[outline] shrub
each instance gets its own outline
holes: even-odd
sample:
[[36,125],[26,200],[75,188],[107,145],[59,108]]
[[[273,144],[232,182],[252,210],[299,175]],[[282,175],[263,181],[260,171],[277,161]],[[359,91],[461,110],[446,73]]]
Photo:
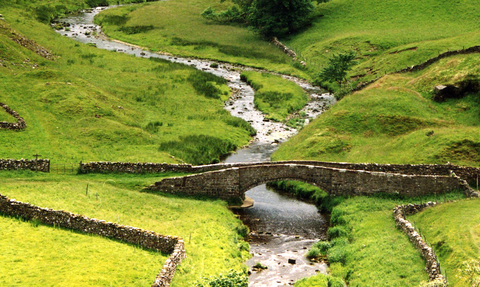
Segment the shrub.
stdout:
[[330,227],[327,232],[327,236],[329,239],[330,240],[335,238],[344,237],[348,237],[350,232],[348,231],[346,227],[341,225],[336,225],[338,226]]
[[234,270],[230,270],[228,274],[215,276],[209,278],[205,278],[201,281],[195,283],[194,287],[248,287],[248,275],[244,272],[239,272]]

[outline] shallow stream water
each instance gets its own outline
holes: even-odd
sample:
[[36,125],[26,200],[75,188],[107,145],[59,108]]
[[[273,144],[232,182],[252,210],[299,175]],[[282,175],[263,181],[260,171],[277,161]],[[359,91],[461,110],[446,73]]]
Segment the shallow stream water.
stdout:
[[[259,272],[253,271],[249,278],[250,286],[278,286],[291,285],[300,278],[311,276],[319,272],[326,273],[326,265],[321,263],[311,263],[305,257],[308,247],[319,239],[325,239],[327,222],[312,204],[305,203],[296,199],[271,190],[263,184],[248,191],[246,195],[255,201],[254,207],[237,212],[245,223],[250,227],[251,252],[253,256],[246,264],[250,267],[259,262],[269,268]],[[234,91],[232,98],[225,103],[225,108],[234,116],[239,117],[247,121],[257,130],[257,134],[251,144],[247,147],[226,158],[225,162],[252,162],[269,161],[271,154],[280,144],[298,131],[283,124],[266,120],[263,114],[254,108],[254,90],[240,79],[240,70],[258,70],[251,68],[235,66],[221,63],[217,69],[209,66],[215,61],[178,57],[164,54],[154,53],[136,46],[109,39],[101,32],[101,27],[93,24],[94,17],[106,8],[97,8],[57,21],[69,24],[68,31],[63,29],[56,32],[84,43],[94,43],[97,48],[117,51],[145,58],[155,57],[178,63],[193,66],[198,69],[225,78],[228,82],[229,87]],[[287,76],[281,76],[296,83],[309,93],[311,100],[303,110],[307,116],[306,123],[320,114],[331,105],[335,103],[335,99],[332,95],[325,93],[303,80]]]

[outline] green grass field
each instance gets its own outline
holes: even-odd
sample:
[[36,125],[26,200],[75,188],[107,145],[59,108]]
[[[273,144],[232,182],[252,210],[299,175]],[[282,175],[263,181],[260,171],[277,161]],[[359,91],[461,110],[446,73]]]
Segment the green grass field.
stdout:
[[227,2],[223,3],[216,0],[175,0],[166,2],[162,1],[140,6],[123,7],[105,11],[96,17],[96,22],[101,25],[108,36],[151,49],[153,51],[167,52],[181,56],[190,56],[246,65],[309,78],[290,57],[286,55],[279,49],[244,27],[232,25],[220,25],[209,22],[200,15],[202,11],[211,6],[222,10],[231,5]]
[[[0,177],[1,182],[0,193],[14,199],[39,206],[68,211],[99,219],[154,231],[161,234],[184,237],[187,256],[177,270],[172,286],[192,286],[193,282],[207,276],[226,272],[230,269],[243,269],[242,263],[248,258],[248,244],[244,242],[239,234],[244,232],[241,222],[228,210],[225,202],[220,200],[185,198],[144,193],[141,189],[159,180],[158,175],[94,175],[68,176],[27,172],[1,172]],[[152,283],[165,261],[165,256],[155,252],[146,252],[134,246],[102,238],[44,226],[35,227],[31,224],[5,217],[0,217],[0,227],[9,229],[3,233],[0,245],[1,255],[15,261],[16,269],[8,268],[8,272],[0,272],[0,282],[5,282],[4,286],[16,286],[20,277],[27,274],[33,278],[43,277],[43,270],[51,267],[44,280],[51,278],[53,286],[65,286],[62,282],[79,276],[78,272],[89,275],[82,282],[96,286],[123,285],[124,280],[131,282],[128,286],[144,286]],[[118,247],[118,252],[112,253],[110,258],[106,258],[105,267],[95,269],[95,263],[85,271],[78,270],[87,265],[93,255],[110,250]],[[36,236],[30,241],[26,241],[15,250],[15,259],[10,258],[12,243],[22,234]],[[63,257],[61,263],[51,262],[59,258],[56,254],[69,248],[74,250],[71,257]],[[132,270],[125,273],[127,266],[114,271],[116,264],[126,260]],[[39,244],[40,235],[52,240],[51,244]],[[88,255],[76,244],[87,247],[93,253]],[[52,274],[63,274],[62,278],[55,279]],[[111,276],[102,268],[110,268]],[[79,267],[65,268],[69,265],[77,265]],[[88,196],[85,192],[88,183]],[[38,268],[31,268],[34,264]],[[81,286],[73,284],[68,286]]]
[[463,200],[437,206],[407,218],[417,227],[434,249],[439,259],[442,268],[446,270],[450,286],[472,286],[472,283],[468,281],[469,277],[462,273],[465,268],[464,263],[473,260],[478,260],[480,257],[480,216],[478,211],[480,207],[480,203],[478,199],[473,199],[469,200]]
[[5,286],[141,286],[150,286],[168,257],[157,252],[144,250],[134,246],[98,236],[87,235],[67,230],[40,225],[33,222],[25,222],[13,218],[0,216],[1,248],[0,285]]

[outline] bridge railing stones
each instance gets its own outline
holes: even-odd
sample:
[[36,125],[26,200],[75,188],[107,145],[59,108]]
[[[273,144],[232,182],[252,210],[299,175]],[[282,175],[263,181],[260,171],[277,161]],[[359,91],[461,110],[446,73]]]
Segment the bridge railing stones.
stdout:
[[44,224],[75,230],[85,233],[89,233],[116,239],[141,246],[145,248],[170,254],[163,267],[155,279],[152,287],[165,287],[169,285],[175,273],[177,266],[185,256],[184,242],[183,239],[178,237],[161,235],[157,233],[139,228],[121,225],[63,211],[43,208],[19,201],[0,195],[0,213],[11,216],[23,218],[27,220],[35,219]]
[[29,160],[25,159],[16,160],[14,159],[0,159],[0,170],[31,170],[36,171],[49,172],[50,170],[50,160],[48,159]]
[[318,186],[331,195],[367,195],[377,193],[386,193],[410,196],[417,196],[431,194],[439,194],[456,190],[463,190],[468,196],[472,195],[475,191],[469,187],[465,180],[455,175],[421,175],[361,170],[342,169],[317,165],[311,165],[273,162],[237,167],[191,175],[183,177],[166,178],[152,185],[149,189],[169,193],[178,193],[190,195],[195,195],[199,194],[215,196],[224,199],[235,197],[243,198],[246,191],[260,184],[280,180],[298,180]]

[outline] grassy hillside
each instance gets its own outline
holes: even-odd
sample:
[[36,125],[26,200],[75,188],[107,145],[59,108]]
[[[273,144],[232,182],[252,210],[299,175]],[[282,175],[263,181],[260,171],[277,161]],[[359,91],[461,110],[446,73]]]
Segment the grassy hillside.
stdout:
[[464,56],[457,56],[445,59],[420,72],[391,75],[361,91],[347,96],[285,144],[274,154],[274,159],[310,159],[332,161],[393,163],[444,163],[449,162],[467,165],[476,165],[480,163],[479,149],[480,139],[478,94],[471,94],[462,99],[454,99],[441,103],[431,101],[434,85],[455,83],[480,72],[477,64],[480,59],[478,54]]
[[154,51],[161,51],[184,56],[212,59],[273,70],[283,73],[297,75],[303,77],[309,77],[302,69],[301,65],[292,61],[290,57],[284,54],[281,50],[244,27],[232,25],[220,25],[207,21],[200,15],[207,7],[211,6],[220,10],[227,9],[229,2],[221,3],[217,0],[173,0],[167,2],[163,1],[152,3],[144,6],[124,7],[105,11],[96,17],[96,22],[102,25],[106,34],[111,37],[146,47]]
[[[57,162],[75,162],[91,160],[109,160],[170,162],[187,161],[195,163],[208,163],[224,153],[247,144],[253,131],[246,122],[231,116],[223,108],[223,101],[230,95],[223,79],[209,76],[190,67],[162,61],[142,59],[79,44],[56,33],[47,25],[39,23],[28,14],[15,7],[7,7],[2,10],[7,22],[0,21],[0,58],[2,62],[0,69],[0,102],[6,103],[26,120],[28,128],[23,132],[0,131],[0,157],[22,158],[38,153]],[[191,155],[202,149],[200,140],[192,139],[206,137],[220,146],[206,148],[212,150],[208,157],[194,158],[184,154],[185,149]],[[42,47],[51,54],[52,60],[44,58],[14,41],[22,35],[33,41],[23,40],[32,51]],[[199,81],[207,84],[196,85]],[[171,158],[180,154],[180,158]]]
[[330,57],[334,54],[353,51],[357,54],[358,64],[349,75],[356,80],[364,81],[409,66],[420,63],[443,52],[465,48],[480,44],[480,35],[478,21],[480,7],[476,0],[442,1],[433,0],[417,1],[412,0],[402,1],[361,0],[354,1],[342,0],[332,0],[326,3],[319,4],[316,9],[316,18],[312,26],[304,32],[289,39],[285,39],[287,44],[303,57],[313,72],[318,72],[324,67]]
[[[154,231],[162,234],[179,236],[185,239],[186,257],[177,270],[172,286],[192,286],[193,282],[205,276],[226,272],[230,269],[242,269],[242,263],[248,256],[248,244],[243,241],[241,234],[245,235],[244,227],[227,208],[225,201],[165,196],[140,192],[142,188],[160,179],[154,175],[101,175],[61,176],[28,172],[4,172],[0,173],[0,194],[39,206],[65,210],[95,218]],[[93,286],[110,286],[111,281],[116,285],[141,286],[152,284],[156,275],[163,265],[165,257],[155,252],[147,252],[130,245],[101,238],[43,226],[36,227],[29,223],[22,223],[15,219],[0,216],[0,224],[2,231],[0,246],[0,253],[11,262],[11,244],[20,234],[11,234],[16,230],[21,231],[24,238],[29,234],[46,237],[54,241],[56,245],[39,244],[40,238],[29,240],[21,240],[22,244],[17,244],[15,251],[15,270],[9,264],[8,270],[0,272],[0,282],[8,282],[7,286],[14,286],[22,275],[29,275],[33,278],[49,278],[50,274],[62,274],[67,279],[74,279],[77,271],[86,276],[82,281]],[[93,259],[82,250],[77,250],[69,257],[62,256],[62,261],[57,257],[58,252],[70,248],[79,248],[88,244],[92,244],[88,249],[99,257],[94,260],[103,260],[99,253],[102,249],[121,248],[118,252],[108,255],[101,269],[95,269],[95,262],[84,271],[79,271],[70,265],[80,268]],[[116,268],[119,261],[127,260],[126,265],[133,269],[124,275],[122,267]],[[50,277],[52,286],[65,286],[61,278]],[[31,256],[36,253],[43,254],[42,259]],[[39,286],[36,282],[28,281],[30,286]],[[107,267],[113,275],[103,273]],[[49,273],[43,274],[43,270],[48,267]],[[85,193],[87,184],[89,192]],[[29,268],[35,264],[36,268]]]

